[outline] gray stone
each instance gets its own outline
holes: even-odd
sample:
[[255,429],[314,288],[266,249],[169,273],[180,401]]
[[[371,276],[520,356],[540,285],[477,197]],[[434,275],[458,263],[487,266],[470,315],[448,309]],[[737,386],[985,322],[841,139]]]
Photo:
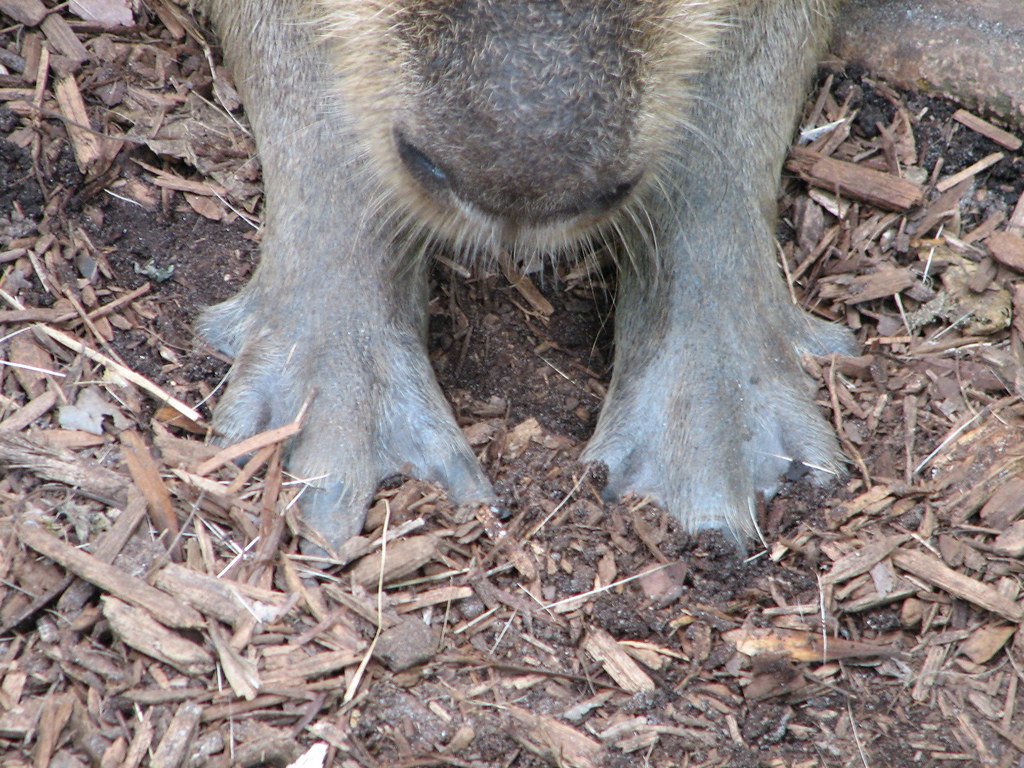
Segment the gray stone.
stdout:
[[374,651],[374,656],[384,663],[392,672],[398,672],[426,662],[433,658],[437,651],[437,639],[430,627],[418,618],[407,618],[400,623],[387,629],[381,634]]

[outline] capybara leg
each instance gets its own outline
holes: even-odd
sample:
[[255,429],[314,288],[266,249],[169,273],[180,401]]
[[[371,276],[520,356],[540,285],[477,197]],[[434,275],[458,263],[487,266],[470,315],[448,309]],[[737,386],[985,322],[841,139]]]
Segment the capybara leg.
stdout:
[[837,475],[843,462],[834,435],[815,403],[799,357],[804,353],[848,352],[852,341],[844,330],[810,318],[792,305],[776,264],[774,238],[778,179],[811,68],[828,27],[828,3],[776,0],[746,4],[702,79],[687,131],[660,183],[666,193],[649,205],[659,249],[657,273],[644,277],[623,271],[617,304],[615,368],[609,394],[585,458],[605,462],[609,468],[608,496],[630,491],[653,497],[675,514],[689,530],[720,529],[740,543],[756,534],[756,494],[772,495],[785,473],[810,473],[824,480]]
[[216,409],[214,425],[228,443],[303,416],[303,428],[290,447],[287,465],[291,474],[308,484],[300,500],[305,519],[333,547],[360,531],[376,485],[388,475],[404,471],[445,484],[456,501],[491,500],[494,495],[436,382],[426,352],[426,265],[403,263],[390,240],[376,227],[373,182],[353,144],[343,101],[328,99],[330,70],[300,3],[289,0],[244,1],[211,2],[211,13],[255,132],[267,190],[261,262],[252,281],[240,295],[206,312],[201,327],[212,344],[235,356],[227,391]]

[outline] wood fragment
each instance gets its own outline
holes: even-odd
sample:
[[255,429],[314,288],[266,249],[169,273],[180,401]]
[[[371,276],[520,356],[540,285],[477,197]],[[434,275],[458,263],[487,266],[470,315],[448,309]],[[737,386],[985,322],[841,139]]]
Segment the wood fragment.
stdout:
[[884,267],[875,272],[863,275],[851,276],[841,276],[835,280],[822,281],[819,292],[822,298],[840,300],[850,304],[856,304],[894,296],[906,290],[915,284],[916,279],[910,268]]
[[58,428],[37,428],[24,433],[29,438],[37,441],[49,448],[56,450],[69,450],[76,451],[87,448],[94,448],[111,443],[106,435],[97,435],[77,430],[66,430]]
[[778,660],[773,659],[773,663],[768,665],[763,669],[755,671],[750,683],[743,688],[744,698],[749,701],[759,701],[786,696],[791,696],[807,687],[807,682],[799,667],[792,663],[783,663]]
[[65,124],[79,170],[85,174],[103,158],[101,143],[102,139],[91,129],[90,120],[84,101],[74,76],[57,77],[54,88],[54,94],[61,112],[66,119]]
[[939,223],[955,215],[959,209],[960,204],[970,185],[970,181],[965,181],[942,194],[927,205],[922,216],[913,223],[913,232],[919,237],[923,237],[931,233]]
[[161,478],[159,469],[149,452],[149,448],[138,433],[132,430],[125,430],[120,437],[123,449],[122,457],[136,486],[146,498],[154,524],[161,533],[164,546],[168,547],[175,560],[180,559],[180,549],[177,544],[179,529],[177,517],[173,507],[170,494]]
[[979,511],[979,515],[984,524],[998,530],[1005,530],[1024,513],[1024,477],[1012,477],[994,490],[988,497]]
[[[102,563],[112,563],[133,535],[146,515],[146,507],[144,499],[137,489],[131,488],[128,492],[128,501],[125,509],[117,518],[112,526],[97,538],[93,550],[93,556]],[[60,611],[69,614],[78,614],[95,592],[95,585],[80,579],[70,586],[61,596],[57,606]]]
[[153,754],[150,764],[151,768],[179,768],[186,762],[197,733],[203,710],[196,704],[192,702],[185,702],[178,707],[159,744]]
[[44,702],[40,699],[35,699],[13,706],[0,713],[0,738],[15,741],[28,741],[36,734],[42,714]]
[[600,731],[598,735],[603,743],[613,746],[617,749],[627,753],[641,749],[651,749],[657,741],[657,735],[648,728],[647,718],[638,715],[631,717],[617,717],[610,726]]
[[0,466],[25,470],[43,479],[59,482],[78,489],[86,495],[110,501],[117,505],[124,504],[129,481],[126,476],[101,466],[97,462],[80,458],[68,451],[54,449],[39,443],[23,435],[6,430],[0,430]]
[[[58,324],[81,319],[78,311],[64,311],[59,308],[29,308],[22,310],[0,310],[0,324],[36,323],[37,322]],[[88,312],[86,316],[89,320],[95,320],[106,316],[126,305],[147,294],[152,290],[151,284],[147,282],[138,288],[127,292],[118,298]],[[0,264],[4,259],[0,258]]]
[[554,307],[542,294],[528,275],[524,274],[516,268],[510,257],[506,256],[503,260],[502,267],[507,280],[511,284],[539,315],[548,319],[554,312]]
[[993,234],[996,230],[1006,219],[1006,213],[1003,211],[995,211],[985,219],[983,223],[964,235],[961,239],[963,243],[970,244],[987,238]]
[[0,0],[0,11],[10,17],[19,24],[34,27],[39,25],[46,17],[49,12],[40,0]]
[[417,611],[434,605],[445,604],[472,597],[475,593],[471,587],[450,586],[419,593],[404,601],[401,597],[392,597],[392,601],[398,611],[402,613]]
[[[992,724],[993,729],[1005,739],[1020,753],[1024,753],[1024,734],[1019,733],[1007,728]],[[1008,708],[1007,711],[1012,712],[1012,708]]]
[[[397,624],[401,621],[401,617],[389,610],[385,610],[383,615],[379,615],[377,607],[371,598],[360,599],[349,592],[328,584],[325,588],[325,592],[346,610],[356,616],[361,617],[370,624],[382,624],[384,628]],[[361,640],[351,648],[362,647]],[[324,617],[320,621],[329,621],[334,617]]]
[[[266,623],[278,618],[281,608],[287,604],[287,596],[280,593],[270,593],[224,579],[220,579],[174,563],[169,563],[154,575],[154,584],[162,590],[170,594],[204,614],[237,628],[253,617]],[[248,597],[253,593],[257,593],[259,597]]]
[[151,181],[157,187],[208,197],[226,196],[227,191],[223,186],[210,182],[187,179],[166,172],[162,172]]
[[126,691],[122,694],[126,700],[146,706],[159,705],[171,703],[178,703],[189,699],[199,702],[210,700],[213,696],[212,692],[204,688],[193,686],[189,687],[176,688],[172,690],[147,688],[135,688]]
[[959,109],[953,114],[953,119],[1008,150],[1014,152],[1021,148],[1022,140],[1016,136],[1002,129],[964,109]]
[[601,662],[608,675],[622,688],[632,693],[647,692],[654,691],[656,687],[652,679],[644,672],[636,661],[604,630],[594,626],[589,632],[583,643],[583,647],[596,661]]
[[169,595],[124,572],[105,563],[92,556],[69,545],[48,534],[37,524],[23,520],[17,526],[18,537],[25,544],[81,578],[95,585],[101,589],[149,612],[171,627],[196,629],[205,624],[200,614]]
[[1024,192],[1022,192],[1019,197],[1008,222],[1008,226],[1015,229],[1024,229]]
[[749,656],[781,655],[798,662],[817,663],[846,659],[882,657],[893,655],[896,650],[890,647],[871,643],[847,640],[816,633],[776,628],[744,627],[723,633],[723,638],[734,645],[737,651]]
[[[63,332],[46,325],[38,325],[38,329],[53,340],[103,366],[113,373],[135,385],[152,396],[160,403],[168,405],[196,423],[204,423],[202,415],[149,380],[106,355],[91,348],[83,342]],[[25,310],[24,306],[10,295],[0,290],[0,296],[17,310]]]
[[520,728],[513,729],[513,735],[531,751],[554,764],[568,768],[597,768],[604,763],[603,758],[605,751],[601,744],[578,730],[550,716],[536,715],[524,709],[514,706],[509,706],[505,709],[519,723]]
[[31,400],[6,419],[0,422],[0,431],[6,430],[16,432],[26,428],[51,410],[57,402],[57,393],[52,389],[44,392]]
[[[383,567],[383,575],[384,583],[390,583],[411,575],[436,558],[439,552],[440,540],[437,536],[427,534],[398,540],[388,544]],[[369,587],[377,585],[381,570],[381,552],[378,551],[361,559],[351,570],[351,576],[355,582]]]
[[987,733],[983,736],[979,728],[978,724],[968,711],[964,711],[957,717],[956,728],[959,733],[960,743],[966,743],[972,746],[975,759],[978,765],[996,765],[998,761],[996,755],[990,748],[992,742]]
[[995,260],[1019,273],[1024,273],[1024,238],[1007,232],[997,232],[990,235],[984,242]]
[[162,423],[153,423],[152,428],[152,434],[153,444],[159,453],[163,464],[168,467],[180,467],[193,466],[209,459],[218,453],[221,448],[194,440],[180,438],[172,434]]
[[110,440],[103,435],[85,432],[75,429],[43,428],[37,429],[31,429],[26,433],[30,439],[38,440],[44,445],[55,451],[68,451],[77,452],[90,447],[97,447],[108,444]]
[[344,669],[358,665],[366,653],[343,650],[320,653],[313,655],[302,661],[292,663],[280,668],[267,670],[262,674],[262,682],[265,687],[271,687],[275,685],[298,685],[308,680],[324,677]]
[[671,649],[648,642],[633,640],[622,640],[617,643],[635,659],[648,668],[654,670],[659,670],[668,664],[688,660],[685,655]]
[[1004,624],[997,625],[986,625],[975,630],[968,639],[961,643],[958,650],[976,664],[984,664],[993,658],[1017,632],[1018,627]]
[[168,5],[162,0],[148,0],[147,4],[157,15],[162,23],[173,38],[180,39],[184,37],[187,29],[201,43],[205,42],[202,34],[194,20],[175,5]]
[[918,550],[903,550],[894,554],[892,559],[897,566],[930,584],[939,587],[953,596],[997,614],[1014,623],[1020,623],[1024,618],[1024,607],[1010,600],[988,585],[951,569],[935,557]]
[[254,660],[243,658],[240,653],[233,648],[216,622],[212,621],[208,623],[209,635],[217,654],[218,660],[228,682],[236,696],[251,701],[256,697],[260,688],[260,677]]
[[154,727],[152,723],[152,716],[154,709],[146,708],[136,723],[134,733],[123,762],[120,768],[137,768],[141,765],[143,760],[149,753],[154,735]]
[[952,522],[959,525],[965,523],[1006,485],[1007,478],[1013,478],[1024,473],[1024,456],[1010,456],[1003,461],[997,462],[984,477],[973,484],[966,496],[952,498],[940,512],[949,515]]
[[77,703],[76,697],[71,693],[65,693],[50,697],[43,707],[38,736],[36,741],[33,765],[37,768],[48,768],[52,763],[59,741]]
[[[54,587],[39,595],[19,612],[6,618],[0,625],[0,636],[5,634],[30,619],[58,598],[57,609],[62,615],[77,615],[94,591],[93,585],[83,581],[76,581],[73,575],[69,575]],[[145,508],[138,493],[130,490],[127,508],[117,519],[112,527],[98,537],[95,546],[95,556],[103,562],[111,562],[120,551],[145,514]]]
[[243,701],[235,700],[220,704],[208,705],[203,709],[202,722],[206,723],[239,717],[247,713],[260,710],[273,708],[289,700],[287,695],[259,695],[251,701]]
[[60,14],[50,14],[42,22],[40,26],[47,39],[59,53],[66,57],[76,66],[81,64],[89,59],[89,52],[78,38],[66,20]]
[[1002,160],[1006,155],[1001,152],[997,152],[989,155],[957,173],[943,179],[936,184],[937,191],[941,192],[945,192],[955,187],[959,184],[972,178],[983,171]]
[[806,148],[793,148],[786,163],[786,168],[796,173],[809,184],[860,202],[865,202],[887,211],[906,211],[922,202],[924,198],[922,188],[914,183],[889,174],[859,165],[823,156]]
[[841,583],[867,572],[877,563],[886,557],[897,547],[910,538],[906,535],[898,535],[883,538],[854,551],[834,563],[830,572],[820,579],[823,585],[832,585]]
[[947,646],[938,645],[930,648],[927,653],[916,679],[915,684],[911,692],[911,696],[914,701],[921,702],[925,701],[932,695],[932,691],[947,656]]
[[206,475],[222,466],[250,453],[257,451],[265,447],[283,442],[298,434],[302,425],[298,420],[289,424],[257,434],[223,449],[196,468],[196,475]]
[[167,664],[188,676],[205,676],[214,669],[214,658],[204,648],[158,622],[147,611],[137,608],[107,594],[101,599],[104,616],[110,624],[113,631],[125,644],[144,654]]
[[14,376],[24,391],[32,398],[36,398],[42,394],[48,385],[48,377],[54,375],[54,362],[52,356],[29,334],[18,334],[11,341],[9,345],[9,361],[16,366],[13,370]]
[[917,586],[902,578],[890,591],[883,593],[876,592],[860,598],[855,598],[845,601],[842,606],[842,613],[847,614],[854,614],[874,610],[886,606],[901,602],[916,595],[919,590]]
[[994,551],[1002,556],[1017,559],[1024,557],[1024,520],[1016,520],[998,535],[996,537],[992,544]]

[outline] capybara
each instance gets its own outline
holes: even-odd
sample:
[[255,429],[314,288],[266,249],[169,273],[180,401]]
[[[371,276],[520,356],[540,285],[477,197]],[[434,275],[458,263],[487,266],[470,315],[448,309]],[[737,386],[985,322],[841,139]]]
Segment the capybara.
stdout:
[[658,500],[690,530],[718,528],[739,543],[756,533],[756,494],[772,494],[786,471],[803,467],[820,478],[838,470],[841,459],[834,434],[816,406],[799,357],[850,350],[847,331],[811,318],[792,304],[776,265],[776,197],[782,164],[813,69],[837,9],[835,0],[199,0],[222,43],[256,137],[265,180],[265,225],[260,266],[243,292],[206,312],[201,329],[216,347],[234,356],[228,389],[215,412],[215,427],[230,441],[291,421],[307,405],[304,428],[289,447],[289,468],[311,484],[300,501],[307,522],[333,547],[359,531],[378,482],[401,469],[444,484],[456,502],[496,500],[431,371],[426,343],[429,256],[438,246],[477,262],[504,252],[522,263],[608,249],[618,262],[613,378],[595,432],[581,458],[606,464],[610,498],[632,491]]

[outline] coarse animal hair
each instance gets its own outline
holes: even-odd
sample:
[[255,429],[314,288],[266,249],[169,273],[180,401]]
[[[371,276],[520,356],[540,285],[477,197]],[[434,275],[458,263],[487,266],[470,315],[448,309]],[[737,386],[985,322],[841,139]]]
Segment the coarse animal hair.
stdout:
[[[330,48],[337,77],[333,95],[340,114],[350,120],[362,166],[370,176],[374,197],[371,209],[383,233],[407,240],[399,251],[416,258],[437,240],[452,244],[462,259],[489,259],[506,250],[526,265],[540,258],[585,257],[604,246],[616,259],[641,272],[657,271],[658,249],[650,209],[671,206],[666,186],[676,163],[687,161],[674,152],[680,133],[693,130],[686,117],[695,81],[728,24],[737,0],[650,0],[640,3],[621,0],[536,0],[515,4],[497,0],[314,0],[314,23]],[[611,109],[626,112],[614,129],[630,133],[620,143],[642,174],[634,190],[622,204],[608,210],[543,221],[528,221],[516,227],[459,200],[440,201],[412,179],[395,149],[393,127],[398,117],[423,108],[420,99],[484,98],[480,93],[466,93],[472,84],[427,81],[423,69],[434,61],[458,61],[460,56],[487,56],[487,50],[454,51],[452,43],[478,15],[563,13],[580,22],[567,36],[567,56],[587,56],[582,68],[619,102]],[[590,42],[580,30],[602,25],[611,28],[601,42],[618,50],[585,50]],[[630,71],[613,71],[625,62]],[[552,77],[551,88],[563,86]]]

